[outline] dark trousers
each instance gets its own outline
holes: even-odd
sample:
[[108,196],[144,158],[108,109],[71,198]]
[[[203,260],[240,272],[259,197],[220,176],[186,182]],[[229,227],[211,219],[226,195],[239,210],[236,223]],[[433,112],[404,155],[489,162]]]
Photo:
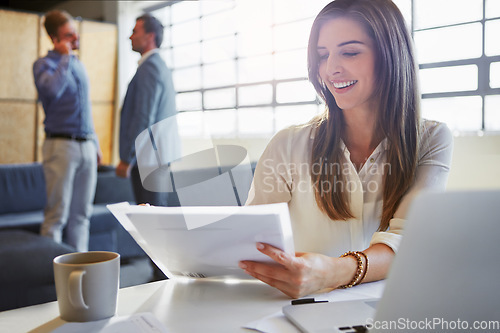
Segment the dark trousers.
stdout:
[[[131,178],[132,184],[135,200],[137,204],[148,203],[154,206],[167,206],[168,198],[168,192],[152,192],[145,189],[142,184],[139,172],[137,165],[131,168]],[[163,272],[158,268],[154,262],[150,260],[151,265],[153,269],[153,277],[152,281],[162,280],[167,278]]]
[[139,204],[149,203],[150,205],[159,206],[167,206],[168,198],[168,192],[152,192],[145,189],[142,184],[139,172],[139,167],[136,165],[131,168],[131,178],[134,195],[136,203]]

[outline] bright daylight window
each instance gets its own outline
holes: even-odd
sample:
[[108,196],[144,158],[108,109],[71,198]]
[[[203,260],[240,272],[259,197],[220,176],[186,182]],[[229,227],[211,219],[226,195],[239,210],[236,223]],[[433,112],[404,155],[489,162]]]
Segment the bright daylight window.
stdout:
[[500,30],[500,0],[456,0],[452,2],[445,0],[412,0],[413,4],[413,31],[420,69],[423,96],[422,111],[424,117],[446,122],[450,128],[456,131],[500,131],[500,72],[498,64],[500,60],[500,47],[498,41]]
[[[323,109],[312,86],[307,80],[306,50],[310,28],[314,17],[329,0],[221,0],[205,1],[170,1],[163,7],[151,12],[162,20],[166,28],[162,54],[173,71],[175,85],[178,92],[176,100],[184,130],[196,136],[208,129],[212,135],[234,137],[268,136],[286,126],[305,122]],[[455,131],[500,130],[500,44],[497,39],[500,34],[500,0],[394,0],[412,28],[419,62],[423,97],[422,110],[424,117],[445,122]]]

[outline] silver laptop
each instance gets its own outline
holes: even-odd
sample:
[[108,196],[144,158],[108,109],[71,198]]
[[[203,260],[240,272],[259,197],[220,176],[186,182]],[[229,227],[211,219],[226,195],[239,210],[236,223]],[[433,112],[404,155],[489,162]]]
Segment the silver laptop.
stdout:
[[304,332],[399,332],[487,331],[500,332],[500,289],[497,284],[500,277],[500,190],[482,191],[425,193],[416,198],[410,210],[403,240],[388,277],[381,300],[363,300],[344,302],[316,303],[284,306],[283,311],[285,316]]

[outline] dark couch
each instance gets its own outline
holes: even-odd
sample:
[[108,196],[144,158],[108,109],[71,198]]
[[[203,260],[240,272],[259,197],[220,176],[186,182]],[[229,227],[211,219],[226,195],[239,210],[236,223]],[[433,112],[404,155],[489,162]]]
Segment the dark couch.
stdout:
[[[43,210],[45,203],[45,183],[41,164],[35,162],[29,164],[20,164],[0,165],[0,311],[3,310],[55,300],[55,292],[52,267],[52,259],[57,255],[75,251],[69,245],[59,244],[38,234],[43,218]],[[129,180],[116,177],[113,167],[100,167],[99,171],[93,212],[90,222],[89,251],[103,250],[119,252],[123,261],[134,257],[147,256],[144,252],[107,209],[106,204],[125,201],[133,202],[133,194]]]
[[[53,276],[52,259],[57,255],[74,251],[71,247],[56,243],[49,239],[38,235],[40,226],[43,221],[43,210],[45,202],[45,184],[41,164],[0,165],[0,311],[8,309],[56,300]],[[147,256],[129,234],[106,208],[106,204],[126,201],[133,202],[133,195],[130,180],[116,177],[114,167],[101,167],[99,171],[93,213],[90,222],[90,233],[89,250],[101,250],[120,252],[122,260],[126,261],[131,258]],[[226,171],[217,167],[212,169],[196,168],[176,173],[177,185],[190,185],[216,177],[221,172]],[[200,191],[193,192],[188,198],[184,197],[182,205],[232,205],[234,200],[224,201],[218,190],[211,188],[209,193]],[[237,204],[244,204],[256,163],[251,164],[252,173],[247,173],[248,169],[242,169],[231,174],[233,184],[234,193],[242,196]],[[177,192],[170,192],[168,199],[168,206],[180,206]]]

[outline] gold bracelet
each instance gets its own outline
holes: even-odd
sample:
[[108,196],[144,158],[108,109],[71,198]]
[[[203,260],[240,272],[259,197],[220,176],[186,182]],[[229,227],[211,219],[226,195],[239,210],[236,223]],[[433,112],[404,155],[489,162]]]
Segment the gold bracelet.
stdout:
[[364,279],[368,270],[368,265],[369,263],[367,255],[363,252],[362,251],[358,251],[357,253],[363,256],[365,260],[365,268],[364,266],[363,272],[360,278],[357,282],[356,285],[360,284]]
[[[365,278],[368,267],[368,260],[367,256],[363,252],[357,251],[349,251],[344,253],[341,257],[352,256],[357,260],[357,269],[355,274],[353,278],[349,284],[341,286],[338,287],[340,288],[350,288],[359,284]],[[365,259],[367,265],[363,265],[362,255]]]

